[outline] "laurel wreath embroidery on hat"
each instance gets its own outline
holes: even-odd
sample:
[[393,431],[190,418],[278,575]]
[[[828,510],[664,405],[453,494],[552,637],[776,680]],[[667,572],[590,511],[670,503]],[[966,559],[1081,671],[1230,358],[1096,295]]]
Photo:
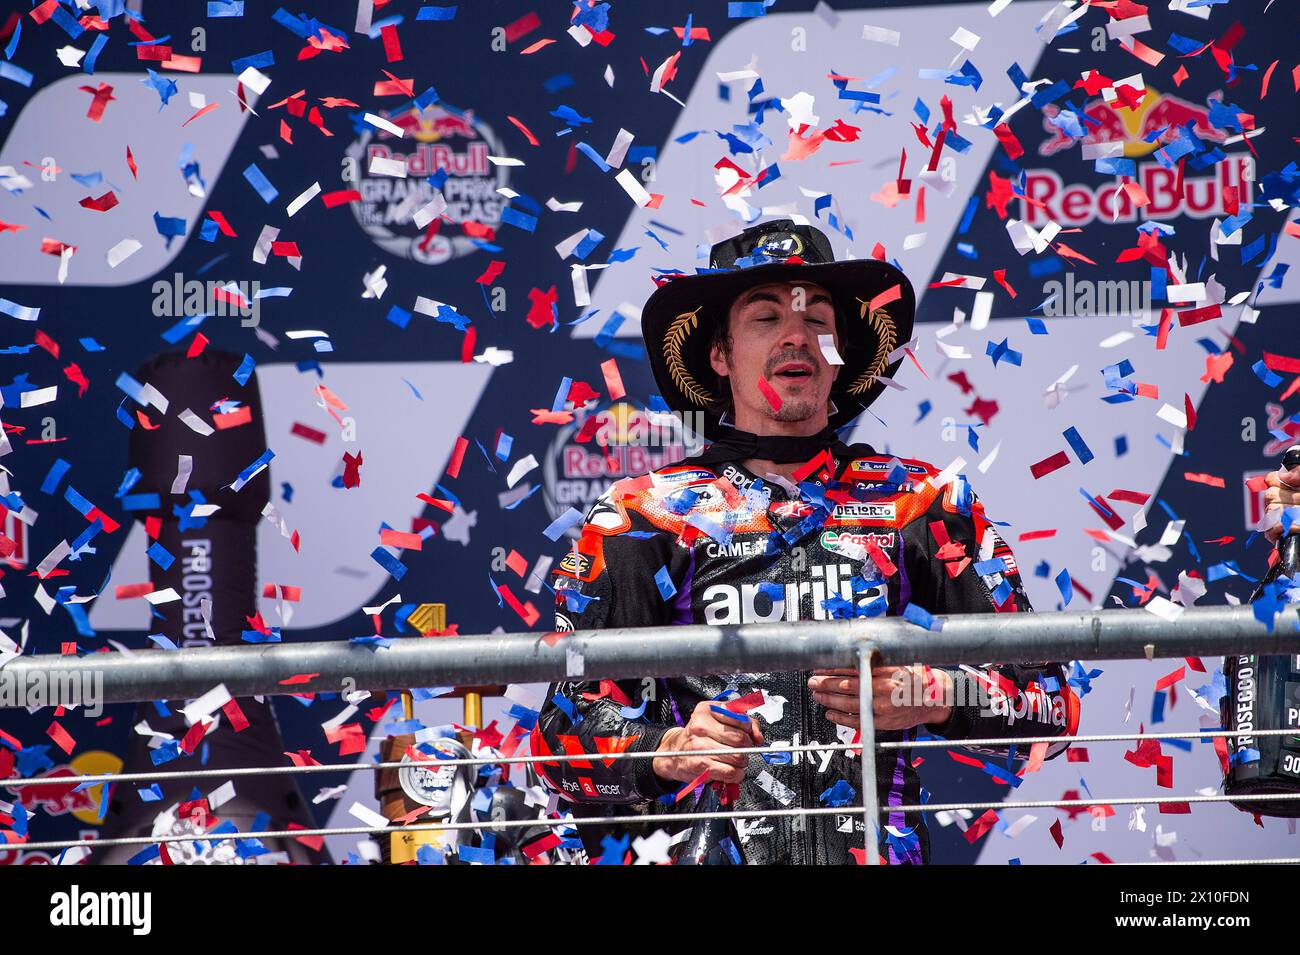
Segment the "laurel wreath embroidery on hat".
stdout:
[[698,328],[698,313],[703,306],[699,306],[695,310],[679,314],[670,325],[664,340],[664,356],[675,384],[688,399],[704,407],[712,404],[714,399],[709,392],[699,385],[686,366],[682,353],[683,347],[690,333]]
[[875,357],[870,367],[847,389],[849,394],[857,395],[867,390],[880,372],[887,364],[889,355],[895,350],[895,324],[884,308],[870,309],[869,303],[859,298],[860,307],[860,317],[868,321],[877,338],[878,345]]

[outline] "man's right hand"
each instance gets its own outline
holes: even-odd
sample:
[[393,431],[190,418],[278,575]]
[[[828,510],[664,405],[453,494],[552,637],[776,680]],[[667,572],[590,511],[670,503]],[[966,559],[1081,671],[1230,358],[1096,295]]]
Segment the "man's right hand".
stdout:
[[[1289,471],[1280,468],[1265,475],[1266,487],[1264,498],[1266,513],[1275,511],[1279,512],[1284,508],[1300,505],[1300,467]],[[1280,523],[1270,528],[1266,533],[1267,540],[1275,542],[1282,537],[1283,529]],[[1298,533],[1300,529],[1293,523],[1291,533]]]
[[686,726],[671,728],[661,739],[659,749],[673,752],[678,755],[654,757],[653,772],[665,781],[690,782],[708,770],[710,780],[725,783],[741,783],[749,761],[749,754],[696,755],[697,751],[731,747],[766,746],[762,732],[753,718],[724,716],[711,708],[722,705],[711,701],[703,701],[696,705]]

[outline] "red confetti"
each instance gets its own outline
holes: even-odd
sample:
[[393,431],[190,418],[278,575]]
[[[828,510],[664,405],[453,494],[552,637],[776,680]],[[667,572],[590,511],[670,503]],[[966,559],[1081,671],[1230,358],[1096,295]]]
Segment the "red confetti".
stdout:
[[1010,159],[1015,160],[1024,154],[1023,147],[1015,135],[1006,123],[999,123],[993,130],[995,135]]
[[504,27],[504,35],[507,43],[512,43],[538,28],[541,24],[537,14],[531,11]]
[[380,533],[380,543],[384,546],[390,546],[402,549],[422,550],[423,538],[418,534],[402,532],[388,528],[383,528]]
[[757,383],[760,390],[774,412],[778,412],[782,406],[783,401],[764,376],[760,376]]
[[449,463],[446,470],[447,477],[454,478],[459,476],[460,469],[468,444],[466,437],[458,437]]
[[522,132],[532,146],[539,146],[540,144],[535,136],[524,123],[512,115],[507,115],[507,119]]
[[363,463],[363,457],[359,451],[354,457],[351,453],[345,453],[343,457],[344,472],[342,477],[344,488],[352,488],[360,485],[360,468]]
[[213,102],[207,104],[194,113],[191,117],[181,124],[182,128],[186,126],[196,119],[218,108],[219,103]]
[[973,844],[981,838],[996,825],[998,818],[997,813],[991,809],[984,812],[967,830],[964,835],[969,844]]
[[333,208],[339,205],[360,201],[363,198],[358,190],[339,190],[323,194],[321,198],[324,205],[328,208]]
[[93,98],[86,117],[95,122],[101,122],[107,103],[116,99],[112,96],[113,86],[100,82],[97,87],[81,86],[81,90],[92,94]]
[[537,41],[520,51],[520,55],[529,55],[557,41],[553,39],[545,38]]
[[237,234],[222,212],[215,210],[209,210],[207,214],[209,218],[216,222],[222,234],[228,237],[237,237]]
[[102,212],[108,211],[118,205],[118,200],[111,189],[96,199],[88,196],[79,201],[79,205],[90,210]]
[[213,415],[213,424],[219,430],[224,430],[251,423],[251,407],[245,406],[227,413]]
[[1006,269],[998,269],[993,272],[994,279],[1000,286],[1004,288],[1013,299],[1017,294],[1013,287],[1009,283],[1006,279]]
[[403,60],[403,54],[397,32],[396,25],[391,23],[383,26],[380,31],[387,62],[397,62]]
[[320,675],[319,673],[304,673],[294,675],[279,682],[279,685],[291,686],[307,684]]
[[483,285],[490,285],[499,277],[506,267],[506,262],[502,260],[492,260],[484,271],[476,280],[477,283]]
[[325,432],[317,430],[299,422],[295,422],[291,428],[291,434],[300,437],[317,444],[323,444],[327,436]]
[[241,732],[251,724],[239,705],[237,700],[233,698],[224,703],[222,707],[222,711],[227,717],[235,733]]
[[1032,465],[1030,469],[1034,479],[1038,479],[1063,467],[1069,463],[1069,459],[1065,452],[1059,450],[1057,453]]

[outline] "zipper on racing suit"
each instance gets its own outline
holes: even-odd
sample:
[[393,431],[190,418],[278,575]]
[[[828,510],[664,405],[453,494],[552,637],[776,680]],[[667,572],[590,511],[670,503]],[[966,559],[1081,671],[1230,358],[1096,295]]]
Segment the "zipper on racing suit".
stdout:
[[[806,679],[801,671],[794,674],[800,699],[800,720],[802,724],[799,738],[804,745],[811,743],[811,695],[806,685]],[[808,808],[812,806],[811,770],[816,757],[812,751],[807,751],[799,765],[800,791],[800,808]],[[805,815],[800,816],[802,835],[803,858],[800,864],[817,865],[816,849],[812,831],[812,826],[816,817]]]

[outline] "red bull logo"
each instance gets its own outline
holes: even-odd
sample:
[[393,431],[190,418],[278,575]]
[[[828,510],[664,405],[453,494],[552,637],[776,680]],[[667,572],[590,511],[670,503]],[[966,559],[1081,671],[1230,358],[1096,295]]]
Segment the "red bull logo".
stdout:
[[[1085,108],[1086,115],[1095,123],[1080,120],[1088,134],[1080,140],[1071,138],[1045,118],[1043,128],[1054,136],[1039,146],[1039,155],[1050,156],[1079,142],[1090,145],[1120,142],[1124,144],[1124,157],[1139,158],[1152,154],[1161,146],[1176,138],[1175,127],[1185,127],[1189,121],[1194,121],[1196,135],[1205,141],[1224,142],[1227,133],[1210,125],[1208,110],[1175,96],[1160,93],[1148,86],[1139,105],[1133,109],[1125,108],[1118,98],[1111,104],[1100,98],[1090,101]],[[1044,110],[1046,117],[1055,117],[1059,110],[1052,105]],[[1158,129],[1166,130],[1148,143],[1145,138]]]
[[407,136],[418,142],[429,143],[456,137],[474,140],[479,138],[474,125],[474,114],[472,110],[461,116],[441,110],[422,110],[412,109],[392,119],[393,123],[403,129]]
[[[91,802],[89,790],[75,791],[76,783],[65,785],[24,786],[18,789],[18,800],[29,813],[34,813],[37,809],[41,809],[50,816],[61,816],[78,810],[85,811],[96,811],[98,807]],[[65,777],[73,777],[77,775],[68,765],[50,771],[40,778],[49,779]]]
[[[80,821],[89,824],[100,825],[99,812],[102,783],[76,792],[77,784],[71,782],[66,785],[51,785],[15,787],[16,798],[31,815],[41,808],[48,816],[60,816],[71,814]],[[123,764],[119,757],[100,749],[76,755],[69,764],[56,767],[40,777],[44,779],[73,778],[78,776],[120,772]]]
[[[1065,227],[1081,227],[1093,221],[1134,223],[1140,215],[1150,219],[1226,217],[1226,203],[1231,195],[1241,204],[1251,202],[1254,171],[1251,156],[1224,159],[1214,167],[1213,174],[1201,177],[1185,176],[1179,191],[1178,171],[1153,162],[1139,163],[1134,179],[1151,202],[1139,206],[1117,180],[1097,188],[1081,183],[1067,184],[1054,169],[1026,170],[1025,197],[1020,203],[1021,219],[1037,228],[1052,220]],[[1227,134],[1209,124],[1208,109],[1148,88],[1135,109],[1125,108],[1118,99],[1112,104],[1099,99],[1090,102],[1085,111],[1098,125],[1084,124],[1088,135],[1074,140],[1045,119],[1044,127],[1054,135],[1039,146],[1040,155],[1051,156],[1081,142],[1088,145],[1123,143],[1123,157],[1137,159],[1150,155],[1177,136],[1175,129],[1194,121],[1196,134],[1207,141],[1223,142]],[[1148,142],[1143,138],[1161,129],[1166,130]]]
[[[400,138],[383,129],[366,129],[347,151],[355,165],[355,182],[361,201],[348,204],[361,227],[384,250],[426,264],[438,264],[479,251],[476,239],[491,238],[500,223],[506,197],[499,191],[509,183],[509,167],[495,167],[488,158],[503,151],[490,128],[469,111],[461,113],[437,104],[421,109],[414,107],[386,118],[404,132]],[[405,177],[370,173],[376,158],[401,163]],[[441,171],[446,173],[435,186],[431,179]],[[430,210],[422,217],[416,215],[418,210]]]

